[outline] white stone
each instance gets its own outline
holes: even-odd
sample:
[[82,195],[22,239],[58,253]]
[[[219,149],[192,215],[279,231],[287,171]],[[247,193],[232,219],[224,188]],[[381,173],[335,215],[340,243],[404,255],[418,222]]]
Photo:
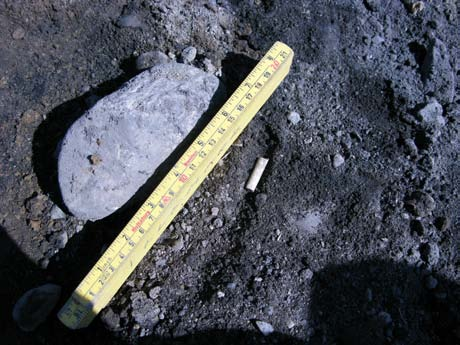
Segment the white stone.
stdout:
[[255,323],[260,332],[265,336],[267,336],[274,332],[274,328],[273,327],[270,323],[263,321],[256,320]]
[[101,99],[70,127],[62,143],[58,163],[59,182],[63,199],[69,211],[79,219],[97,220],[106,217],[124,205],[148,179],[159,165],[164,161],[183,140],[201,117],[208,109],[219,85],[219,79],[192,66],[175,63],[169,63],[156,66],[141,73],[122,86],[119,90]]
[[294,125],[297,125],[301,120],[300,114],[297,112],[293,111],[289,113],[288,118],[289,122]]

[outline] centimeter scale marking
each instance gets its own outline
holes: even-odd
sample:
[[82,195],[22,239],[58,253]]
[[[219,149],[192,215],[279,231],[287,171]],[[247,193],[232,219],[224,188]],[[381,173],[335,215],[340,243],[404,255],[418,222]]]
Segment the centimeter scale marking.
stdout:
[[293,59],[293,51],[284,43],[276,42],[203,130],[136,213],[78,286],[69,299],[59,312],[58,317],[64,325],[72,329],[85,328],[108,303],[166,228],[239,135],[287,75]]

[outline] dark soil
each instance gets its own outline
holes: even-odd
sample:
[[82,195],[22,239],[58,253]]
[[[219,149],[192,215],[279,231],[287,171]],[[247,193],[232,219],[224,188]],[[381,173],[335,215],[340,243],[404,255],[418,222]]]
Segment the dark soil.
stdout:
[[[460,71],[460,8],[456,1],[423,1],[423,7],[411,0],[299,1],[260,0],[228,1],[149,0],[143,1],[23,1],[5,0],[0,3],[0,149],[0,262],[1,344],[15,344],[456,344],[460,344],[460,199],[460,93],[456,84]],[[232,148],[126,282],[111,303],[87,329],[72,332],[59,323],[54,313],[32,333],[22,332],[12,320],[11,311],[18,298],[29,289],[51,281],[64,287],[60,306],[122,228],[134,209],[129,209],[102,221],[84,223],[71,216],[53,221],[49,215],[53,204],[63,206],[56,183],[56,148],[65,131],[96,97],[107,95],[136,74],[135,59],[140,53],[157,49],[177,55],[189,44],[199,50],[195,64],[200,67],[206,57],[219,69],[230,92],[268,48],[277,40],[287,43],[296,52],[291,73]],[[416,115],[433,96],[442,105],[444,124],[424,124]],[[243,189],[256,159],[261,156],[271,159],[255,194]],[[122,27],[118,19],[125,14],[136,14],[141,27]],[[275,332],[264,337],[255,326],[255,320],[270,322]],[[158,322],[148,321],[149,306],[161,309]],[[295,126],[287,120],[291,110],[300,113],[302,121]],[[340,153],[345,163],[335,169],[332,158]],[[428,289],[427,280],[436,278],[438,285]],[[68,244],[59,240],[64,230],[69,236]],[[445,49],[434,51],[435,37]],[[320,219],[319,226],[309,223],[312,216]],[[220,209],[216,217],[210,213],[213,207]],[[147,297],[156,286],[158,296]]]

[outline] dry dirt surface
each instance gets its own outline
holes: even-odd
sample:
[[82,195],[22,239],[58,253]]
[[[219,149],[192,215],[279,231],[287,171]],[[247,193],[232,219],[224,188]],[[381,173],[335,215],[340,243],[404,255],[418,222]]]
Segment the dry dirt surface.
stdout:
[[[59,1],[41,0],[31,1],[4,0],[0,2],[0,274],[1,344],[440,344],[460,344],[460,197],[460,97],[458,83],[460,72],[460,6],[455,0],[368,0],[332,1],[231,0]],[[213,68],[231,92],[268,48],[277,40],[287,43],[296,52],[291,73],[216,168],[97,319],[86,330],[68,331],[56,318],[56,312],[134,212],[135,205],[99,222],[83,222],[70,215],[58,216],[54,204],[64,209],[57,185],[56,154],[65,131],[91,104],[137,74],[136,56],[156,49],[177,58],[187,45],[198,49],[193,65],[205,69]],[[13,305],[24,292],[48,282],[62,286],[61,300],[45,322],[32,332],[21,332],[11,317]],[[263,155],[271,160],[255,193],[243,189],[256,159]],[[300,114],[300,122],[293,124],[291,112]],[[159,179],[165,171],[157,171],[152,181]]]

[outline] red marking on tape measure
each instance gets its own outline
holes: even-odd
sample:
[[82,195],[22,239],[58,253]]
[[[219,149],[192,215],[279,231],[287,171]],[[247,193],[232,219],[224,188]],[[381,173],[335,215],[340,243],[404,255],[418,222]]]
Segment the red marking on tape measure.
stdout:
[[136,232],[141,226],[143,223],[147,218],[150,214],[150,211],[146,211],[144,214],[138,221],[132,229],[132,232]]
[[184,166],[189,166],[192,161],[194,160],[197,155],[197,151],[194,151],[193,154],[190,155],[190,156],[184,164],[183,162]]
[[183,183],[187,181],[188,180],[188,176],[184,174],[181,174],[179,178],[179,181]]
[[277,70],[280,65],[280,62],[276,60],[274,60],[271,66],[274,70]]

